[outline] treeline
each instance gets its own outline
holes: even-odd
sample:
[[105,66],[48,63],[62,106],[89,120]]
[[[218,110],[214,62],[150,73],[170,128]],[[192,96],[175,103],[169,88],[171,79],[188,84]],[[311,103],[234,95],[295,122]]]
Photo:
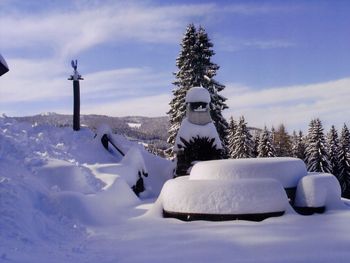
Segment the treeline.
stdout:
[[350,134],[348,128],[345,123],[340,133],[332,126],[328,133],[325,133],[320,119],[312,119],[309,125],[308,133],[304,135],[301,131],[295,131],[290,135],[283,124],[279,125],[277,129],[272,127],[270,130],[265,126],[263,130],[257,130],[251,132],[243,116],[236,121],[231,117],[229,122],[228,135],[228,146],[227,144],[229,158],[249,158],[272,157],[294,157],[303,159],[309,172],[320,172],[331,173],[336,176],[340,183],[343,197],[350,198]]

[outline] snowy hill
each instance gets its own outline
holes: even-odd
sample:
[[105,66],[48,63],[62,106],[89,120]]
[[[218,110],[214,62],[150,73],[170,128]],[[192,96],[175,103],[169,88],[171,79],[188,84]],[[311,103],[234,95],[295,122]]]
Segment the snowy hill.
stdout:
[[[120,117],[113,117],[102,115],[81,115],[81,125],[88,127],[94,131],[102,124],[106,124],[112,128],[113,132],[124,135],[133,140],[141,141],[148,144],[151,144],[158,148],[164,150],[171,146],[166,142],[168,137],[168,130],[169,126],[168,117],[144,117],[140,116]],[[72,116],[54,113],[43,113],[38,115],[22,117],[15,117],[13,118],[21,122],[25,121],[34,124],[48,124],[59,127],[72,127]]]
[[[87,127],[76,133],[70,127],[59,127],[48,124],[36,124],[19,121],[13,118],[0,118],[0,262],[153,262],[326,262],[348,262],[350,255],[349,223],[350,211],[347,207],[342,210],[330,210],[321,215],[301,216],[292,211],[281,217],[267,219],[261,222],[234,221],[220,222],[195,221],[186,223],[175,219],[163,219],[156,199],[164,182],[172,175],[173,163],[144,151],[142,146],[119,135],[113,137],[114,142],[126,152],[125,157],[102,147],[100,137]],[[135,173],[141,168],[148,171],[148,176],[145,180],[146,192],[139,198],[133,193],[130,186],[135,178]],[[135,119],[128,123],[139,123]]]

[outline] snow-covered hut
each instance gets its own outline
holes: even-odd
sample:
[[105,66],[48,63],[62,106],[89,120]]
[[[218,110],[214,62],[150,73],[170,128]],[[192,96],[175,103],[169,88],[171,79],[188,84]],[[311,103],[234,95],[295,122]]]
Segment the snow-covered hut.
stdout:
[[9,71],[9,68],[5,60],[0,53],[0,76],[4,74]]
[[176,176],[188,174],[188,169],[192,166],[194,162],[198,161],[218,159],[221,158],[222,144],[214,124],[211,118],[209,104],[211,99],[209,93],[205,88],[199,87],[194,87],[187,91],[185,100],[186,104],[186,116],[182,122],[175,141],[174,151],[177,157],[177,163]]

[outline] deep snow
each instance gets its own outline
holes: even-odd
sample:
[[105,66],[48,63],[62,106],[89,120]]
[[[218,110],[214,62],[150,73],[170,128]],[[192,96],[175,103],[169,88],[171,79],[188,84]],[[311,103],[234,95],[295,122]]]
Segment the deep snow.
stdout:
[[[115,152],[108,153],[91,131],[85,128],[78,132],[74,132],[70,129],[42,125],[38,126],[17,122],[10,118],[0,118],[0,262],[179,262],[348,262],[350,257],[350,225],[350,212],[347,204],[335,210],[329,210],[323,215],[301,216],[291,211],[281,217],[268,219],[261,222],[234,221],[220,222],[207,222],[203,221],[185,222],[174,219],[164,219],[160,216],[161,208],[155,200],[164,182],[171,176],[174,166],[172,162],[153,156],[134,143],[129,142],[120,136],[113,138],[125,152],[133,149],[125,160]],[[140,165],[144,165],[150,175],[145,182],[147,191],[139,200],[132,192],[127,180]]]

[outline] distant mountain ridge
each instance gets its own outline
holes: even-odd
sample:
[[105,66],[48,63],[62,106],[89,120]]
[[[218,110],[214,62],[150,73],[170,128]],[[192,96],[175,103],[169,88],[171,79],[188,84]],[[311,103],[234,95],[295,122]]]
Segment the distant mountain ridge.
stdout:
[[[166,143],[168,137],[169,121],[168,116],[158,117],[130,116],[124,117],[114,117],[103,115],[96,115],[93,114],[89,115],[81,115],[80,120],[81,126],[85,126],[95,131],[100,125],[106,124],[111,127],[114,133],[123,135],[132,140],[137,140],[148,144],[152,144],[161,149],[165,149],[171,146]],[[25,121],[34,124],[46,124],[61,127],[72,127],[72,115],[59,114],[50,112],[31,116],[17,117],[12,117],[18,121]]]

